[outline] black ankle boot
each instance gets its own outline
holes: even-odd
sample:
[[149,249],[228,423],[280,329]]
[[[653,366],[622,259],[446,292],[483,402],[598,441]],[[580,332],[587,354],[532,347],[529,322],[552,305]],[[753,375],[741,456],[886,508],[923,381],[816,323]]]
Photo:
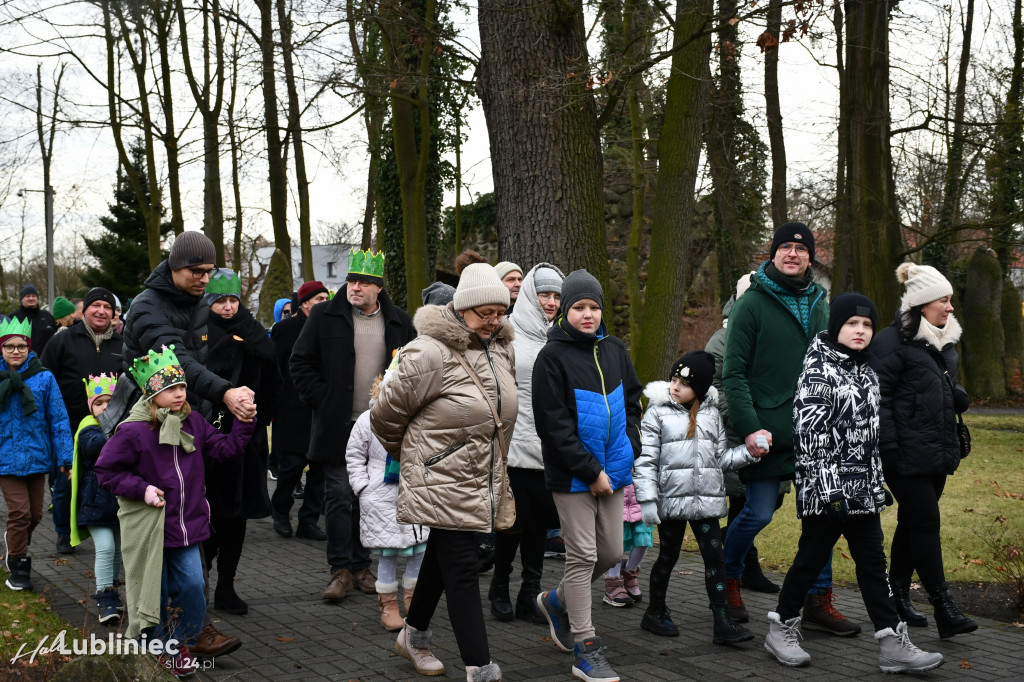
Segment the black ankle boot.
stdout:
[[245,615],[248,611],[248,604],[240,598],[235,591],[233,586],[233,582],[226,582],[220,579],[215,590],[214,601],[214,607],[218,610],[234,615]]
[[537,596],[541,591],[541,579],[543,570],[544,550],[546,539],[546,531],[527,531],[520,536],[519,547],[522,560],[522,585],[517,598],[515,612],[516,618],[537,624],[547,624],[547,620],[543,612],[539,607],[536,601]]
[[641,621],[641,628],[659,636],[675,637],[679,635],[679,629],[672,620],[670,616],[670,611],[665,605],[663,600],[656,600],[652,598],[649,605],[644,614]]
[[896,608],[900,618],[904,622],[909,626],[916,627],[926,627],[928,623],[926,616],[915,609],[910,599],[910,578],[897,578],[890,575],[890,585],[892,590]]
[[934,607],[934,615],[940,638],[944,639],[960,634],[972,632],[978,628],[976,622],[964,615],[956,605],[949,591],[947,583],[943,582],[935,586],[926,586],[930,602]]
[[754,638],[754,634],[742,626],[734,622],[729,618],[726,605],[711,605],[714,620],[713,641],[714,644],[730,644],[748,641]]

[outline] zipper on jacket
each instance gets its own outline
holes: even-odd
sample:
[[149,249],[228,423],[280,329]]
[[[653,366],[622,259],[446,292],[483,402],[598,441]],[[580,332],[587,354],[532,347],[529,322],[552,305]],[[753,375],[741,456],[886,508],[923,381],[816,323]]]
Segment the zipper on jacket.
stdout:
[[610,440],[611,434],[611,411],[607,396],[607,391],[604,377],[599,363],[598,348],[598,341],[594,341],[593,352],[595,362],[600,378],[602,386],[602,393],[606,406],[606,411],[608,416],[606,434],[606,447]]
[[184,521],[185,495],[185,490],[183,475],[180,468],[178,460],[178,447],[173,445],[173,458],[175,469],[179,479],[179,483],[181,491],[179,503],[179,522],[183,535],[184,547],[189,545],[186,527]]
[[[489,484],[488,488],[491,511],[491,531],[495,532],[496,507],[494,493],[494,467],[495,463],[494,450],[494,440],[497,435],[500,425],[496,423],[490,441],[490,451]],[[500,419],[501,411],[500,381],[496,373],[487,345],[483,349],[494,378],[495,382],[497,401],[496,408]]]
[[466,445],[466,441],[461,441],[446,448],[439,453],[428,458],[423,464],[428,467],[438,463]]

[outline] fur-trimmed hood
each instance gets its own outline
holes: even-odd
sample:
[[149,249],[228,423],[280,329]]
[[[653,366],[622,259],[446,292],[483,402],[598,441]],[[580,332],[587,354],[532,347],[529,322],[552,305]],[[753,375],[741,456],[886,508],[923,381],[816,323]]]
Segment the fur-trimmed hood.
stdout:
[[922,341],[940,351],[948,345],[955,344],[960,340],[962,333],[962,328],[954,315],[950,313],[945,326],[940,328],[930,324],[927,320],[922,317],[919,326],[915,339]]
[[[455,312],[453,302],[445,306],[422,306],[416,313],[413,320],[414,326],[419,334],[432,337],[448,346],[454,350],[464,353],[473,341],[480,338],[460,320]],[[506,321],[498,329],[488,342],[507,344],[511,343],[515,334],[511,324]]]
[[[644,390],[644,395],[648,400],[650,405],[673,405],[683,409],[682,406],[675,402],[670,395],[670,382],[664,381],[652,381],[647,384]],[[717,410],[718,400],[718,390],[712,385],[701,404],[700,410],[704,410],[708,407],[715,407]]]

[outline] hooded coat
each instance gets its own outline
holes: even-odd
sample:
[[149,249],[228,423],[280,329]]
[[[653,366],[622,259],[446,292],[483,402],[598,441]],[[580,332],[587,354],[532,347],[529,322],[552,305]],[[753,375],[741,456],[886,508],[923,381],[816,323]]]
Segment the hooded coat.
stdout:
[[425,306],[416,311],[415,323],[418,336],[403,348],[394,378],[388,379],[370,410],[371,429],[384,447],[401,465],[397,517],[400,523],[425,525],[434,528],[488,532],[510,528],[515,506],[507,475],[507,452],[503,452],[491,410],[474,381],[455,355],[462,355],[480,381],[499,414],[505,444],[512,438],[518,410],[512,328],[507,322],[494,333],[486,344],[457,317],[453,303],[445,307]]
[[915,333],[905,333],[898,320],[880,332],[871,345],[872,358],[871,364],[878,376],[881,396],[880,421],[880,450],[885,471],[904,476],[952,475],[960,463],[957,414],[966,410],[970,400],[958,381],[958,356],[955,346],[961,335],[961,328],[954,316],[949,315],[942,340],[929,333],[923,322]]
[[552,269],[564,278],[564,274],[555,266],[548,263],[539,263],[529,271],[524,279],[517,302],[518,306],[508,318],[515,331],[513,345],[515,349],[516,371],[520,406],[515,429],[509,448],[509,467],[543,471],[544,467],[541,440],[537,432],[532,405],[533,371],[537,356],[546,343],[549,323],[540,305],[536,289],[535,274],[538,268],[544,267]]
[[832,342],[827,331],[822,331],[815,338],[807,352],[794,399],[794,443],[796,454],[797,517],[822,516],[829,503],[845,498],[851,515],[878,514],[885,506],[884,480],[881,460],[878,454],[879,426],[879,393],[877,376],[864,359],[858,359]]
[[696,520],[725,517],[728,507],[723,472],[736,470],[759,461],[749,454],[744,444],[728,449],[725,431],[717,406],[719,393],[712,385],[698,409],[696,430],[693,438],[689,438],[690,410],[673,400],[669,392],[670,382],[656,381],[648,384],[643,393],[650,401],[641,423],[642,450],[634,469],[634,485],[638,502],[657,502],[661,520]]

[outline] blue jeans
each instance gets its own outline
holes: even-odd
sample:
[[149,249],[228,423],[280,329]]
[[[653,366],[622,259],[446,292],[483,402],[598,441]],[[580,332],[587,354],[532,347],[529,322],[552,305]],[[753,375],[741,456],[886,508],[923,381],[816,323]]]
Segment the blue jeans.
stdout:
[[53,512],[53,521],[57,534],[63,536],[70,536],[70,515],[71,493],[71,483],[66,473],[62,473],[55,469],[51,476],[51,500]]
[[[758,533],[769,524],[774,514],[781,481],[779,477],[750,480],[746,484],[746,503],[738,515],[729,525],[724,547],[724,555],[727,579],[740,579],[745,567],[745,559]],[[830,553],[827,563],[813,584],[812,593],[832,587],[832,561]]]
[[206,610],[206,601],[204,595],[204,580],[199,548],[199,544],[176,548],[164,548],[161,593],[161,622],[156,631],[155,637],[165,642],[172,637],[187,646],[192,646],[202,629]]

